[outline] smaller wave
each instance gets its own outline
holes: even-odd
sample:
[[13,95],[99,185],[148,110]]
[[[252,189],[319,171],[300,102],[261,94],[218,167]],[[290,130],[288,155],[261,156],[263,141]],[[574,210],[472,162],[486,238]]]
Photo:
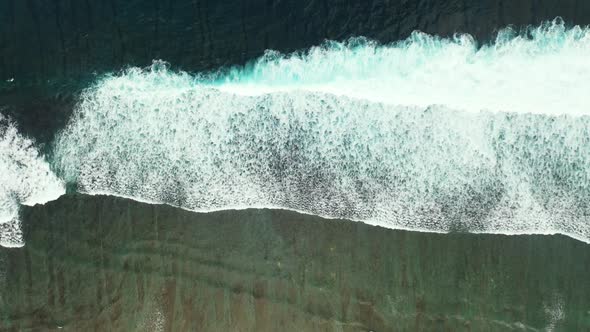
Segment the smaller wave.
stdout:
[[8,118],[0,114],[0,168],[3,172],[0,172],[0,245],[6,247],[22,247],[24,243],[19,216],[19,206],[41,204],[56,199],[65,193],[64,183],[54,175],[45,159],[41,156],[31,140],[20,135],[15,126]]

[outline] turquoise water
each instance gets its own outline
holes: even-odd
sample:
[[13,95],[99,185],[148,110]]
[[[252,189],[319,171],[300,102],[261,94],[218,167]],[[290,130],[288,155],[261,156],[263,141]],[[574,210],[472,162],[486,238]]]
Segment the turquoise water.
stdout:
[[224,91],[249,95],[256,95],[270,92],[299,90],[328,93],[397,105],[412,105],[422,107],[437,105],[468,111],[486,110],[522,113],[562,114],[581,115],[588,114],[585,92],[590,71],[587,56],[590,51],[590,30],[586,27],[566,27],[560,19],[521,31],[509,28],[502,29],[493,43],[481,45],[469,35],[459,34],[451,38],[442,38],[415,31],[407,40],[385,45],[361,38],[352,39],[344,43],[328,42],[320,46],[292,54],[282,54],[272,51],[249,65],[198,78]]

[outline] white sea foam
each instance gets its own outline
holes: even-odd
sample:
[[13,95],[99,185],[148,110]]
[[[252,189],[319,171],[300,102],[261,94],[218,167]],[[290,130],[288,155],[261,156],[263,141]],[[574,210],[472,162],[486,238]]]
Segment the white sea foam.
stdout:
[[330,43],[301,55],[282,56],[268,55],[249,67],[211,75],[192,75],[168,70],[160,61],[147,70],[135,68],[104,78],[84,92],[72,120],[55,144],[54,164],[66,181],[78,184],[79,191],[131,197],[143,201],[166,203],[197,211],[252,207],[279,207],[330,217],[346,218],[393,228],[441,232],[460,231],[516,234],[531,233],[547,234],[562,233],[590,243],[590,104],[585,94],[590,90],[590,38],[586,28],[567,29],[558,21],[513,37],[504,30],[495,44],[477,49],[471,37],[463,36],[450,40],[416,34],[406,41],[384,46],[354,40],[348,44]]
[[0,113],[0,245],[6,247],[19,247],[24,245],[19,217],[19,205],[32,205],[46,202],[57,198],[65,192],[63,182],[56,177],[51,171],[48,164],[33,145],[32,141],[21,136],[14,125]]
[[415,32],[406,40],[389,45],[381,45],[361,38],[353,39],[345,43],[329,42],[304,52],[287,55],[271,52],[245,68],[235,68],[227,74],[216,78],[213,84],[223,91],[245,95],[258,95],[271,92],[301,90],[328,93],[398,105],[413,105],[423,107],[435,104],[445,105],[450,108],[474,111],[485,109],[496,111],[540,113],[545,114],[590,114],[588,99],[588,78],[590,74],[590,29],[577,26],[569,29],[558,19],[518,34],[510,28],[501,31],[494,43],[478,47],[477,42],[469,35],[458,35],[451,39],[446,39]]

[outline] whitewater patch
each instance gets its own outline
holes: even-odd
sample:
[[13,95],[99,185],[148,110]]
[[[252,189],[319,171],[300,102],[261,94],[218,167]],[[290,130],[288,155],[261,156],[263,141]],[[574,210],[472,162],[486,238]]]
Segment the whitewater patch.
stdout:
[[31,140],[20,135],[15,126],[9,119],[0,114],[0,245],[6,247],[22,247],[24,243],[19,216],[19,206],[41,204],[57,198],[65,193],[64,183],[54,175],[44,157],[40,155]]
[[467,111],[485,110],[556,115],[582,115],[590,113],[588,99],[588,78],[590,74],[590,29],[578,26],[567,28],[561,19],[519,31],[509,28],[501,30],[493,43],[480,46],[470,35],[459,34],[451,38],[442,38],[415,31],[408,39],[385,46],[362,38],[355,38],[343,43],[329,42],[305,51],[286,55],[271,51],[249,65],[204,76],[200,81],[226,92],[244,95],[259,95],[275,92],[303,91],[326,93],[397,105],[412,105],[424,108],[436,104]]
[[121,196],[154,203],[164,203],[195,211],[207,211],[261,207],[289,209],[326,217],[351,219],[390,228],[437,232],[457,231],[514,234],[563,234],[590,243],[590,108],[586,93],[590,90],[589,29],[578,27],[567,29],[560,20],[517,34],[504,29],[495,43],[478,48],[469,35],[446,39],[416,33],[407,40],[386,46],[356,39],[347,43],[329,43],[302,53],[282,56],[273,52],[245,67],[198,75],[171,71],[165,63],[157,61],[150,69],[133,68],[104,77],[83,93],[68,126],[56,139],[52,162],[59,175],[85,193]]

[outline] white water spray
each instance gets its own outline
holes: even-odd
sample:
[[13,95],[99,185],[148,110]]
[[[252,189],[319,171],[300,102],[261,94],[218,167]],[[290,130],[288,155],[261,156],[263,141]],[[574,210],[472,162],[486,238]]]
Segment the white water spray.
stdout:
[[24,245],[20,222],[18,214],[20,205],[34,205],[56,199],[65,192],[63,182],[58,179],[51,171],[48,164],[35,148],[32,141],[21,136],[14,125],[0,113],[0,245],[6,247],[19,247]]

